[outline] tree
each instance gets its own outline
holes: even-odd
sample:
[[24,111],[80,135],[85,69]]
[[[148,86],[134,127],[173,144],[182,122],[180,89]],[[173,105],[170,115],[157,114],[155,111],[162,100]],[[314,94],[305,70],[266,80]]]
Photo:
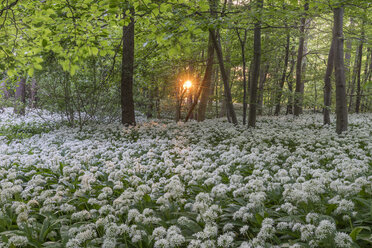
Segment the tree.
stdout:
[[[307,16],[301,18],[300,35],[298,51],[297,57],[296,68],[296,87],[295,91],[294,108],[294,114],[295,116],[299,116],[302,112],[303,97],[304,87],[304,83],[302,79],[302,62],[304,55],[305,30],[306,22],[306,17]],[[307,12],[309,8],[309,4],[308,0],[305,0],[304,8],[305,14],[306,15],[306,10]]]
[[[283,89],[286,77],[288,64],[289,60],[290,39],[290,35],[288,31],[287,32],[286,39],[285,52],[283,69],[281,78],[279,82],[278,88],[278,92],[276,98],[276,103],[274,115],[279,115],[280,111],[280,105]],[[287,26],[286,24],[285,22],[285,26]]]
[[234,108],[232,101],[232,99],[229,82],[228,80],[228,76],[226,71],[222,52],[221,43],[219,39],[217,39],[214,29],[210,28],[209,32],[211,35],[214,46],[217,56],[220,68],[222,78],[224,86],[224,91],[227,108],[230,117],[233,124],[236,125],[238,124]]
[[348,121],[348,117],[346,97],[346,83],[345,79],[344,58],[344,53],[343,49],[344,44],[343,35],[343,17],[344,11],[343,7],[337,7],[333,9],[334,15],[334,28],[335,50],[335,61],[334,59],[335,67],[336,89],[336,118],[337,116],[336,125],[336,132],[339,134],[347,130]]
[[24,115],[25,113],[25,108],[26,84],[26,80],[23,76],[18,83],[15,94],[15,102],[14,113]]
[[247,87],[246,68],[245,47],[245,46],[247,38],[247,29],[244,29],[244,35],[242,40],[239,30],[240,29],[236,29],[241,48],[242,63],[243,67],[242,66],[243,78],[243,121],[243,125],[247,124],[246,123],[247,103]]
[[133,90],[133,82],[134,60],[134,8],[130,6],[130,16],[126,15],[126,10],[123,11],[124,18],[129,17],[130,19],[129,24],[123,26],[123,41],[122,64],[121,94],[122,120],[122,124],[127,125],[136,125],[134,109]]
[[[257,109],[257,88],[260,70],[261,48],[261,22],[260,18],[262,17],[257,17],[257,19],[255,23],[254,32],[254,46],[253,44],[254,54],[253,59],[252,78],[250,92],[250,105],[249,112],[248,127],[255,127],[256,123]],[[257,7],[259,10],[263,8],[263,0],[257,0]]]
[[361,100],[361,72],[362,62],[363,52],[364,34],[365,36],[364,29],[364,20],[362,26],[362,31],[360,44],[358,50],[358,55],[357,74],[357,86],[356,99],[355,112],[358,113],[359,113]]
[[[209,33],[208,43],[207,58],[207,62],[206,66],[205,73],[201,86],[201,97],[198,110],[197,119],[199,121],[204,121],[205,119],[205,114],[207,107],[208,102],[211,91],[210,89],[212,80],[213,67],[214,55],[214,51],[213,38],[212,34]],[[216,12],[215,14],[217,2],[213,0],[209,0],[211,16],[215,18],[216,16]],[[212,31],[215,36],[215,32],[213,29]]]
[[335,36],[333,33],[333,37],[331,42],[331,46],[329,52],[326,71],[324,78],[324,100],[323,117],[323,121],[324,125],[329,124],[330,124],[330,117],[331,97],[331,89],[332,91],[331,77],[333,70],[334,66],[335,44]]

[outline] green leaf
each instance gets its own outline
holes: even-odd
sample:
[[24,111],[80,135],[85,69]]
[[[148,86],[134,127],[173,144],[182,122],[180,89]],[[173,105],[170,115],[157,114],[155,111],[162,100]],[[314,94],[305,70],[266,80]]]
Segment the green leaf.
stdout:
[[48,45],[48,41],[45,39],[43,39],[42,42],[42,46],[45,47]]
[[35,69],[40,70],[42,69],[42,66],[40,64],[36,63],[33,64],[33,65]]
[[98,52],[98,48],[94,47],[91,47],[91,51],[94,56],[97,56]]
[[34,68],[32,67],[30,68],[29,68],[27,72],[30,77],[33,77],[34,73]]
[[362,230],[369,230],[369,231],[371,230],[370,227],[366,226],[358,226],[360,227],[355,227],[350,234],[350,237],[354,240],[352,241],[356,241],[357,239],[357,237]]

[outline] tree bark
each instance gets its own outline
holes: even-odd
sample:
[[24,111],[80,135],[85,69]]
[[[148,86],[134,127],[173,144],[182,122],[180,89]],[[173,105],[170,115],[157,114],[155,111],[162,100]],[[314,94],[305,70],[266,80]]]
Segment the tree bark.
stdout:
[[[260,70],[261,48],[261,23],[260,16],[257,20],[255,24],[254,33],[254,41],[253,50],[254,48],[253,64],[252,79],[250,93],[250,107],[249,112],[248,127],[255,127],[256,125],[257,109],[257,87],[259,76]],[[263,0],[257,0],[257,5],[258,9],[262,9],[263,7]]]
[[324,79],[324,98],[323,119],[323,124],[325,125],[330,124],[330,117],[331,97],[331,89],[332,91],[331,76],[333,71],[334,65],[335,45],[335,41],[334,34],[332,34],[333,37],[331,42],[331,46],[329,52],[327,64],[327,67]]
[[353,72],[351,76],[351,80],[349,82],[349,96],[350,94],[349,103],[349,107],[348,109],[350,113],[353,109],[353,97],[355,89],[355,86],[357,78],[359,61],[359,45],[356,50],[356,53],[353,66]]
[[5,79],[4,79],[1,81],[0,88],[2,92],[3,97],[6,99],[8,99],[10,96],[9,92],[6,85],[7,80]]
[[21,78],[16,88],[15,97],[15,102],[14,113],[18,114],[25,115],[25,100],[26,84],[26,80],[25,78]]
[[362,30],[361,39],[358,51],[358,59],[357,78],[357,90],[356,95],[357,93],[356,99],[355,112],[358,113],[359,113],[360,108],[361,96],[361,74],[362,60],[363,52],[364,34],[364,21],[362,25]]
[[[346,44],[345,59],[345,77],[347,80],[348,87],[347,90],[347,94],[351,93],[350,92],[351,78],[351,72],[350,68],[351,62],[351,53],[352,45],[352,41],[350,38],[346,40]],[[350,18],[350,27],[353,28],[353,18]]]
[[205,115],[209,98],[211,90],[210,90],[212,79],[213,68],[214,52],[214,48],[211,34],[209,34],[208,46],[207,57],[207,61],[205,73],[202,83],[201,88],[201,96],[199,105],[198,109],[197,120],[200,121],[204,121],[205,119]]
[[[121,94],[122,118],[122,124],[127,125],[136,125],[134,109],[133,90],[133,84],[134,62],[134,10],[131,6],[130,12],[131,16],[130,18],[130,22],[127,26],[123,26],[123,41],[122,64]],[[125,9],[123,14],[125,18]]]
[[262,115],[263,109],[263,95],[265,83],[266,81],[269,68],[269,64],[267,61],[266,64],[264,68],[261,67],[259,79],[259,83],[258,98],[258,115]]
[[288,32],[286,38],[285,53],[285,57],[284,62],[282,75],[279,83],[278,92],[276,99],[276,105],[274,115],[279,115],[280,111],[280,105],[283,89],[286,77],[288,64],[289,58],[290,39],[290,35]]
[[37,82],[35,78],[33,78],[31,82],[31,92],[30,96],[31,104],[31,108],[36,108],[37,104],[37,93],[38,89]]
[[241,48],[242,63],[243,67],[242,69],[243,77],[243,125],[247,124],[246,123],[247,104],[247,88],[246,69],[245,48],[245,47],[247,36],[247,32],[246,28],[244,31],[244,35],[243,40],[241,37],[238,29],[236,29]]
[[345,80],[344,57],[344,53],[343,49],[344,44],[343,31],[343,14],[344,10],[341,6],[334,9],[334,22],[335,56],[335,67],[336,89],[336,118],[337,116],[336,125],[336,132],[339,134],[347,130],[348,121],[348,117],[346,97],[346,84]]
[[220,67],[221,74],[224,86],[224,91],[225,95],[226,105],[229,115],[233,124],[236,125],[238,124],[234,108],[232,101],[232,98],[230,89],[229,85],[228,76],[226,72],[222,53],[221,44],[219,40],[217,40],[216,35],[213,29],[209,28],[209,32],[211,35],[214,47],[216,52]]
[[[304,47],[305,35],[305,33],[306,17],[302,17],[301,20],[300,32],[301,34],[299,41],[299,45],[297,58],[296,71],[296,87],[295,91],[294,108],[294,116],[298,116],[302,113],[302,109],[304,85],[302,78],[302,63]],[[305,12],[308,10],[309,6],[308,0],[305,0],[304,8]]]
[[286,79],[288,86],[289,93],[288,100],[287,104],[286,115],[291,114],[293,114],[293,76],[292,76],[294,69],[295,65],[294,52],[295,47],[293,45],[291,56],[291,61],[290,70],[286,77]]

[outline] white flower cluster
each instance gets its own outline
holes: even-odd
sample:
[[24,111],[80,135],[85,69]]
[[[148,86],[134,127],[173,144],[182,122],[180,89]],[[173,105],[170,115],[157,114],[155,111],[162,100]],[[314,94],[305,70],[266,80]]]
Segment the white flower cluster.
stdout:
[[[62,126],[53,131],[7,142],[0,142],[0,217],[12,224],[6,227],[0,247],[27,246],[27,235],[21,235],[19,230],[31,230],[29,235],[43,238],[45,242],[57,242],[68,247],[213,247],[277,247],[291,239],[292,247],[301,247],[302,242],[311,247],[318,247],[327,241],[341,248],[354,246],[354,241],[349,237],[350,230],[344,231],[351,223],[357,223],[362,206],[355,200],[356,196],[369,201],[372,197],[372,137],[372,114],[350,115],[350,130],[339,136],[334,133],[333,127],[322,127],[320,115],[307,115],[294,119],[288,116],[274,117],[262,117],[253,131],[241,126],[235,127],[221,120],[209,120],[202,123],[146,123],[128,128],[116,124],[85,127],[81,130]],[[33,114],[18,119],[7,110],[0,114],[0,128],[14,126],[22,123],[43,125],[39,117]],[[38,233],[42,225],[52,221],[50,234],[42,236]],[[61,121],[51,115],[45,119]]]

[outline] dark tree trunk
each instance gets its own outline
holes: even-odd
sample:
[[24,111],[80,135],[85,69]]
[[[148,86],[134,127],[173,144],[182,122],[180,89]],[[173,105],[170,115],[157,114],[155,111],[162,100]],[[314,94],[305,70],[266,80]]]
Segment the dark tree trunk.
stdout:
[[[122,124],[127,125],[136,125],[134,109],[133,90],[133,83],[134,61],[134,9],[132,8],[130,9],[131,15],[130,22],[127,26],[123,26],[123,42],[122,65],[121,93],[122,120]],[[125,17],[125,10],[123,13]]]
[[293,46],[292,50],[290,70],[286,77],[286,79],[288,86],[289,93],[287,106],[286,115],[291,114],[293,114],[293,76],[292,76],[294,69],[295,65],[294,52],[295,47]]
[[290,37],[290,35],[291,34],[287,33],[285,49],[285,57],[284,62],[282,75],[279,84],[278,91],[276,99],[276,105],[274,115],[279,115],[280,111],[280,106],[281,98],[285,81],[286,77],[288,64],[289,58]]
[[211,34],[213,43],[217,56],[219,62],[220,68],[221,73],[224,86],[224,91],[225,95],[226,105],[228,112],[228,114],[231,118],[232,123],[237,126],[237,120],[234,108],[232,101],[232,98],[228,80],[228,76],[226,72],[222,53],[221,44],[219,40],[216,37],[215,33],[213,29],[209,29],[209,33]]
[[197,119],[199,121],[204,121],[205,119],[205,115],[209,98],[211,90],[210,90],[212,79],[213,68],[214,54],[214,48],[211,34],[209,34],[208,47],[207,56],[207,60],[205,74],[202,82],[201,89],[201,97],[198,110]]
[[359,113],[360,108],[361,96],[361,73],[362,61],[363,51],[364,33],[364,24],[363,22],[362,31],[362,36],[361,34],[362,39],[361,39],[358,51],[358,59],[357,78],[357,86],[356,99],[355,112],[358,113]]
[[324,100],[323,117],[323,121],[324,125],[329,124],[330,124],[330,117],[331,97],[331,89],[332,91],[331,76],[333,71],[334,65],[335,46],[335,42],[334,33],[331,44],[331,46],[329,52],[327,64],[327,67],[324,79]]
[[[302,17],[301,19],[300,34],[299,45],[297,57],[296,72],[296,87],[295,91],[294,108],[294,114],[295,116],[299,116],[302,112],[303,94],[304,89],[304,84],[302,80],[302,62],[304,50],[305,33],[306,17]],[[305,13],[308,10],[309,6],[308,0],[306,0],[304,6]]]
[[15,102],[14,113],[24,115],[25,113],[25,102],[26,84],[26,80],[25,78],[21,78],[16,88],[15,97]]
[[261,67],[259,79],[259,83],[258,98],[258,115],[262,115],[263,109],[263,104],[264,88],[267,77],[268,72],[269,68],[269,65],[267,61],[266,64],[264,68]]
[[336,125],[336,132],[339,134],[347,130],[348,121],[348,117],[346,97],[346,88],[344,62],[344,54],[343,47],[344,43],[343,36],[343,13],[344,11],[342,7],[334,8],[334,32],[335,38],[334,36],[335,42],[335,67],[336,89],[336,118],[337,116]]
[[244,31],[244,35],[243,40],[241,37],[238,29],[236,29],[239,40],[241,47],[241,52],[243,68],[242,67],[243,79],[243,125],[247,124],[246,123],[247,104],[247,88],[246,69],[245,48],[245,47],[247,36],[247,32],[246,28]]
[[[255,127],[256,125],[257,109],[257,87],[259,76],[260,70],[261,48],[261,21],[258,17],[258,19],[255,24],[254,33],[254,41],[253,50],[254,48],[252,79],[251,83],[250,96],[250,107],[249,112],[248,127]],[[257,7],[262,10],[263,4],[263,0],[257,0]]]

